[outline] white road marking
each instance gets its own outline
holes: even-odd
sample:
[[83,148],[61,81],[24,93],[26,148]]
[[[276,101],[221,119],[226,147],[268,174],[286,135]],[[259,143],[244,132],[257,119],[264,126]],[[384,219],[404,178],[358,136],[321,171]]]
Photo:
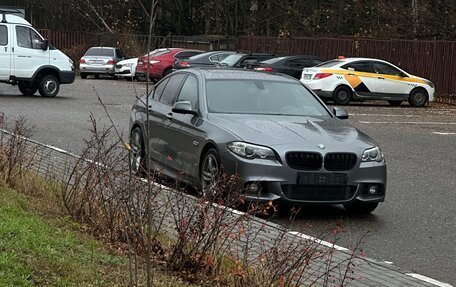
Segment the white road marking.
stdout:
[[[299,237],[304,239],[313,241],[324,246],[335,249],[339,251],[350,251],[349,249],[337,245],[305,234],[299,232],[293,231],[289,231],[288,233]],[[413,273],[407,273],[405,274],[412,277],[440,287],[453,287],[451,284],[445,283],[439,281],[419,274]],[[45,144],[39,142],[26,137],[21,136],[21,138],[25,139],[38,145],[44,146],[48,148],[52,149],[60,153],[63,153],[73,157],[82,158],[70,152],[57,147]],[[154,185],[169,190],[173,190],[165,186],[154,182],[150,182]],[[229,208],[231,212],[240,215],[244,214],[243,212],[233,209]],[[0,131],[14,136],[15,134],[1,128]],[[384,263],[389,264],[393,264],[393,262],[388,261],[384,261]],[[147,183],[147,179],[140,178],[140,180]],[[102,163],[96,162],[97,165],[104,166]],[[88,162],[92,162],[91,160],[87,160]]]
[[433,134],[440,135],[456,135],[456,133],[452,132],[433,132]]
[[441,282],[437,280],[424,276],[419,274],[413,273],[406,273],[406,275],[410,276],[417,279],[421,280],[434,285],[442,287],[453,287],[453,286],[447,283]]
[[456,122],[425,122],[399,121],[389,121],[391,122],[385,121],[359,121],[359,123],[370,124],[401,124],[420,125],[456,125]]
[[339,251],[349,251],[349,249],[334,244],[317,238],[301,233],[294,231],[289,231],[288,233],[298,237],[300,237],[307,240],[310,240],[327,247],[333,248]]

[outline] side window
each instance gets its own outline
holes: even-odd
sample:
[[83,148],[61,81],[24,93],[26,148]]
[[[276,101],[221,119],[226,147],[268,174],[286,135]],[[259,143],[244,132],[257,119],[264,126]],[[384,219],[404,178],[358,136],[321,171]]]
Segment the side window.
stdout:
[[312,66],[312,60],[302,59],[293,59],[287,62],[288,66],[296,68],[300,68]]
[[169,78],[166,78],[157,85],[153,91],[153,93],[152,98],[158,101],[160,98],[169,80]]
[[209,61],[212,62],[218,62],[220,61],[219,56],[218,54],[214,55],[213,55],[209,57]]
[[351,70],[359,72],[374,73],[374,70],[371,64],[371,62],[367,61],[358,61],[360,62],[356,62],[345,64],[347,65],[342,66],[343,69]]
[[8,43],[8,31],[6,26],[4,25],[0,25],[0,45],[2,46],[6,46]]
[[16,26],[16,31],[17,45],[24,48],[39,49],[41,49],[41,45],[42,39],[36,32],[31,29],[27,27],[20,26]]
[[188,101],[192,104],[192,108],[196,110],[198,99],[198,88],[197,79],[193,76],[189,75],[191,76],[188,76],[183,85],[179,95],[178,97],[178,101]]
[[254,57],[247,57],[241,61],[239,65],[239,66],[244,67],[255,65],[257,65],[259,61],[258,58]]
[[401,71],[392,66],[385,63],[378,62],[374,62],[374,68],[376,73],[390,75],[401,75],[402,73]]
[[178,74],[170,77],[170,79],[167,84],[160,98],[160,102],[167,105],[172,105],[177,97],[179,91],[181,87],[182,83],[186,76],[186,74]]

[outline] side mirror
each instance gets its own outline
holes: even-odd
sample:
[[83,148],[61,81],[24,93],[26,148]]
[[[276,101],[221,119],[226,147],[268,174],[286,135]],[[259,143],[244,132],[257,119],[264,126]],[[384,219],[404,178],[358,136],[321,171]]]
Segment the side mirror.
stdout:
[[334,107],[333,109],[333,113],[337,118],[342,119],[348,119],[349,116],[348,115],[347,111],[345,109],[337,107]]
[[43,51],[47,51],[49,46],[49,42],[48,39],[44,39],[42,43],[41,41],[41,48]]
[[175,113],[184,114],[188,114],[197,115],[197,111],[196,111],[192,109],[192,103],[191,105],[190,101],[179,101],[174,104],[172,108],[172,112]]

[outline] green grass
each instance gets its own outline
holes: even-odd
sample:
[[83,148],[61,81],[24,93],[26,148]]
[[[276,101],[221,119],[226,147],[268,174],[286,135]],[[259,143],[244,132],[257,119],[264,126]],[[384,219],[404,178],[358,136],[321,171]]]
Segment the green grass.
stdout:
[[[64,218],[55,218],[51,219],[42,217],[33,206],[33,198],[28,197],[7,188],[0,186],[0,286],[127,286],[129,281],[129,265],[127,256],[113,255],[103,249],[101,243],[77,232],[73,229],[74,223]],[[154,271],[155,286],[188,286],[176,278],[169,275]]]

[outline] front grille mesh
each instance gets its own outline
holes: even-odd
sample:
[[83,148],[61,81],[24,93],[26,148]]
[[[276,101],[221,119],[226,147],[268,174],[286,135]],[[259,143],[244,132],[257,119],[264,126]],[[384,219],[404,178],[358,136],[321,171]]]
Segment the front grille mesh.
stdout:
[[353,169],[357,161],[357,157],[355,154],[349,153],[327,153],[324,159],[324,165],[326,170],[331,171],[345,171]]
[[356,191],[356,186],[341,186],[319,185],[283,185],[282,190],[286,198],[291,200],[304,201],[319,201],[323,202],[328,201],[341,201],[350,200],[355,195]]
[[321,169],[322,163],[322,158],[321,154],[312,152],[290,152],[286,154],[286,159],[289,166],[294,169],[303,170],[317,170]]
[[357,155],[352,153],[330,153],[326,154],[323,161],[322,155],[318,153],[314,152],[290,152],[286,154],[286,159],[287,163],[291,168],[299,170],[304,170],[313,171],[320,170],[324,164],[325,169],[329,171],[346,171],[350,170],[354,168],[357,162]]

